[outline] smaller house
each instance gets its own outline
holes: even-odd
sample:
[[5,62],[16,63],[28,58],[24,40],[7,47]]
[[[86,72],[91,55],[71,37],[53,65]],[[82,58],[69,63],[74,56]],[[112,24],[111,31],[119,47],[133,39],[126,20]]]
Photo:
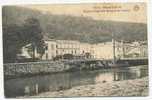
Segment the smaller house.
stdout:
[[30,44],[28,44],[24,46],[21,48],[21,52],[22,53],[18,54],[17,55],[19,59],[24,59],[22,58],[27,59],[32,59],[33,52],[34,54],[35,52],[35,58],[39,58],[41,56],[37,53],[37,49],[36,47],[34,52],[32,50],[32,45]]

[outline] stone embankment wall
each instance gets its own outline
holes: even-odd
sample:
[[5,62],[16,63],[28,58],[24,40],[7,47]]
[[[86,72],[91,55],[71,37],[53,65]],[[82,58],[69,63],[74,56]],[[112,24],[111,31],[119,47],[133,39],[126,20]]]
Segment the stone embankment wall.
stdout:
[[71,68],[70,67],[69,65],[62,62],[58,62],[50,61],[48,62],[36,62],[20,63],[14,63],[4,64],[4,75],[7,76],[16,76],[29,75],[36,74],[47,73],[60,72],[65,71]]

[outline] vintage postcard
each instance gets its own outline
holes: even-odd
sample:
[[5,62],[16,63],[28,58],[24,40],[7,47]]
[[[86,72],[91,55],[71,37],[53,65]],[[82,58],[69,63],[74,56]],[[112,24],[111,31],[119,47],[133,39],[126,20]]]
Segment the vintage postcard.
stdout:
[[3,53],[4,85],[4,92],[5,98],[28,98],[51,97],[111,97],[118,96],[120,97],[127,96],[131,97],[136,96],[141,97],[149,95],[148,62],[148,52],[147,29],[147,4],[143,2],[137,3],[118,3],[101,3],[59,4],[25,5],[4,5],[2,8],[2,20],[3,42]]

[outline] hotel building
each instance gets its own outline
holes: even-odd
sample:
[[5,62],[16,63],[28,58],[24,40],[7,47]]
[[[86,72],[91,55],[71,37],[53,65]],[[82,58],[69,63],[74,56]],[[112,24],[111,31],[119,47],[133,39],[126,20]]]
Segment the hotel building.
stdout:
[[[45,52],[42,57],[41,59],[44,60],[51,60],[56,57],[58,56],[62,56],[66,54],[70,54],[76,57],[96,59],[113,59],[114,52],[113,51],[113,42],[106,42],[94,44],[86,43],[73,40],[63,40],[47,39],[46,41],[45,39],[46,47]],[[147,57],[148,55],[147,47],[147,43],[143,41],[129,43],[125,43],[121,41],[119,42],[116,41],[115,44],[115,54],[116,58],[135,57]],[[24,55],[28,55],[28,58],[29,58],[28,52],[27,54],[27,48],[23,47],[22,50],[22,52]],[[35,53],[36,57],[37,57],[40,55],[37,53]]]
[[[86,58],[103,59],[113,59],[114,52],[113,51],[113,43],[111,42],[106,42],[94,44],[86,43],[81,42],[72,40],[58,40],[50,39],[45,41],[47,45],[45,53],[42,58],[43,59],[52,59],[57,56],[60,55],[71,54],[75,56],[82,56],[86,57],[86,54],[89,54],[89,57]],[[117,42],[116,40],[115,45],[115,56],[118,58],[125,58],[126,55],[137,56],[143,57],[148,55],[147,52],[147,44],[143,45],[144,42],[139,41],[141,42],[124,43],[123,41]],[[138,54],[139,55],[134,55],[134,54]]]

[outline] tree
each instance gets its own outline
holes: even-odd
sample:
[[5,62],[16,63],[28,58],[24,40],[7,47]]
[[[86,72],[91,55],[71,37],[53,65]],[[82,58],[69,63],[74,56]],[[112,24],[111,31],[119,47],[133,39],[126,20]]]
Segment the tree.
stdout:
[[22,34],[21,33],[21,27],[15,24],[9,24],[11,25],[5,24],[5,26],[3,26],[3,50],[4,62],[14,62],[16,60],[18,52],[19,54],[21,49],[21,48],[24,44],[24,42],[21,42],[23,38]]
[[64,54],[63,57],[65,59],[73,59],[74,56],[71,54]]
[[23,24],[24,30],[25,31],[23,31],[25,35],[26,39],[25,41],[28,41],[26,42],[31,43],[32,47],[32,49],[33,53],[32,58],[35,59],[35,50],[37,50],[37,51],[41,56],[41,58],[43,54],[45,49],[45,44],[43,38],[42,30],[40,26],[39,20],[38,20],[35,18],[28,18],[27,20],[26,18],[24,25]]
[[20,26],[16,24],[9,24],[3,23],[3,47],[4,63],[15,62],[17,58],[17,54],[19,54],[21,50],[22,47],[28,44],[32,44],[33,58],[34,60],[35,58],[35,54],[34,52],[36,47],[38,52],[38,53],[42,55],[43,55],[45,49],[45,45],[44,42],[41,28],[38,20],[34,18],[28,18],[28,19],[24,21],[26,22],[21,25]]

